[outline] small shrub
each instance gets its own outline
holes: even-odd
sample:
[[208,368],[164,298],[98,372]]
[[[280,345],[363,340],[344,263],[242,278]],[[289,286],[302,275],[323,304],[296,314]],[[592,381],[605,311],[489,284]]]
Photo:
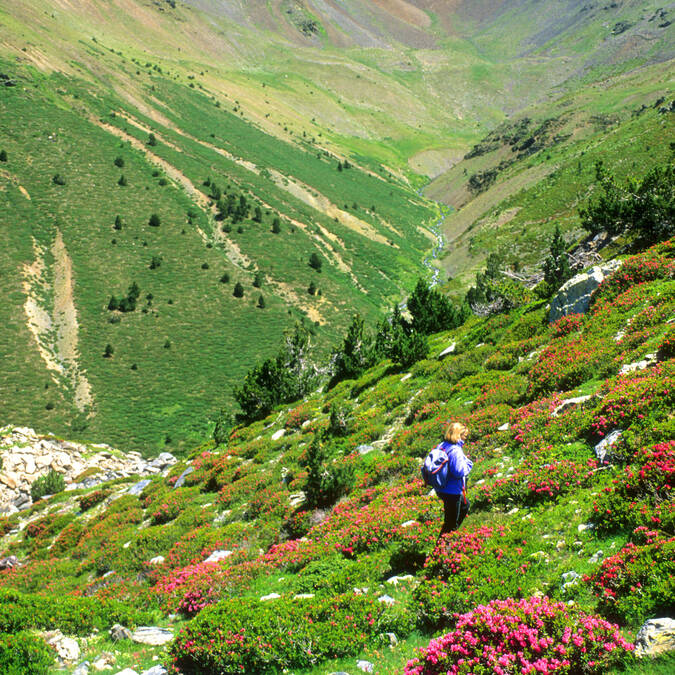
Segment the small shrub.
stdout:
[[46,675],[50,670],[54,660],[55,652],[40,638],[23,631],[12,634],[0,634],[0,671],[5,675]]
[[66,182],[65,178],[60,174],[58,173],[53,176],[52,180],[55,185],[63,186],[67,183]]
[[110,490],[98,490],[82,496],[79,500],[79,505],[81,510],[84,511],[89,509],[105,500],[110,494]]
[[40,477],[33,482],[31,486],[31,496],[34,502],[46,495],[52,495],[65,490],[65,480],[62,474],[52,469],[45,475]]

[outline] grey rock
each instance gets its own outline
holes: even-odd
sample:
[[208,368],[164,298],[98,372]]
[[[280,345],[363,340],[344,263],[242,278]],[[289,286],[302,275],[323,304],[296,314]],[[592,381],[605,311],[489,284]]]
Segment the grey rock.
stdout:
[[188,466],[180,475],[175,483],[174,488],[178,488],[183,486],[185,482],[186,477],[195,471],[194,466]]
[[160,665],[156,665],[142,672],[141,675],[166,675],[169,673],[164,666]]
[[588,310],[592,293],[605,278],[620,267],[621,261],[613,260],[602,265],[595,266],[569,279],[560,289],[551,302],[549,314],[549,322],[552,323],[564,316],[576,313],[584,313]]
[[565,591],[570,588],[577,585],[581,579],[581,575],[574,571],[570,571],[562,574],[563,583],[562,584],[562,590]]
[[595,529],[593,523],[582,523],[578,525],[577,529],[579,533],[589,530]]
[[90,666],[90,661],[85,661],[81,663],[73,670],[72,675],[88,675]]
[[608,435],[595,445],[594,450],[596,456],[600,462],[610,461],[611,456],[611,449],[616,443],[622,435],[622,431],[614,428]]
[[656,354],[646,354],[643,360],[629,364],[624,364],[619,371],[619,375],[623,375],[639,370],[643,370],[657,362]]
[[398,639],[395,633],[392,632],[382,633],[380,637],[385,641],[388,641],[389,646],[392,647],[396,646],[398,643]]
[[0,570],[11,569],[20,565],[19,561],[15,555],[12,555],[7,557],[0,560]]
[[641,657],[648,656],[653,656],[675,650],[675,620],[668,617],[651,619],[645,622],[640,629],[636,637],[636,654]]
[[413,575],[409,574],[399,576],[397,575],[386,579],[385,583],[395,586],[402,582],[406,582],[411,581],[414,579]]
[[145,479],[138,482],[132,486],[127,490],[128,493],[134,495],[140,495],[143,491],[146,486],[150,484],[151,481],[149,479]]
[[359,453],[361,455],[365,455],[373,451],[374,447],[371,445],[365,444],[364,444],[357,446],[356,449]]
[[357,660],[357,668],[363,672],[370,673],[374,673],[374,664],[368,661],[364,660]]
[[390,596],[385,594],[386,595],[383,595],[378,598],[378,602],[391,606],[396,603],[394,598]]
[[126,668],[121,671],[119,671],[114,675],[138,675],[137,671],[134,670],[130,668]]
[[602,550],[599,550],[589,558],[588,562],[591,564],[596,564],[600,562],[604,557],[604,554]]
[[132,633],[129,629],[125,627],[120,624],[114,624],[110,630],[110,636],[113,641],[118,641],[124,639],[131,639]]
[[158,468],[160,470],[177,463],[178,459],[170,453],[166,452],[162,452],[155,458],[150,462],[150,466]]

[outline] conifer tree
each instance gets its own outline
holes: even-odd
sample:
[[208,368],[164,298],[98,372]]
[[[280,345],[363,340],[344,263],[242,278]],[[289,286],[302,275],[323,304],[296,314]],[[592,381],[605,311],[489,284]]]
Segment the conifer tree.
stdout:
[[557,224],[550,244],[549,255],[544,261],[542,267],[544,274],[544,280],[551,292],[557,290],[573,274],[569,264],[565,242],[560,231],[559,225]]

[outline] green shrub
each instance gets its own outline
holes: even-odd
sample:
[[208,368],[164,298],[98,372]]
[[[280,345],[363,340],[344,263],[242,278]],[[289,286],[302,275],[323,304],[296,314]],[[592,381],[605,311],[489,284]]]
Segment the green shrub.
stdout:
[[79,505],[81,510],[84,511],[89,509],[103,501],[110,495],[110,490],[98,490],[82,496],[79,500]]
[[0,634],[0,671],[5,675],[44,675],[49,672],[54,660],[54,651],[42,639],[25,632],[20,632],[12,634]]
[[181,631],[169,648],[172,666],[185,675],[214,675],[233,672],[262,673],[277,672],[285,668],[308,668],[330,658],[339,658],[358,654],[369,638],[389,629],[384,605],[369,596],[356,595],[352,592],[332,598],[317,597],[303,600],[279,599],[262,603],[256,599],[228,599],[205,609]]
[[31,486],[31,496],[34,502],[46,495],[52,495],[64,490],[65,486],[65,481],[63,475],[51,468],[47,474],[36,479]]

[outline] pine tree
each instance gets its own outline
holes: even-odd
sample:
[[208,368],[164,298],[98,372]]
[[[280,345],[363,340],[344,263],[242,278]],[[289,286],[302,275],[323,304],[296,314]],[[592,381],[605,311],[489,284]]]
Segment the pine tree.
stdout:
[[309,266],[316,270],[318,272],[320,272],[322,267],[322,260],[315,251],[310,255],[309,262]]
[[114,222],[114,226],[113,226],[115,230],[122,230],[123,223],[122,219],[120,215],[117,215]]
[[125,164],[124,160],[121,156],[117,156],[114,161],[114,165],[118,167],[119,168],[123,168]]
[[244,296],[244,290],[243,285],[239,282],[237,282],[234,287],[233,292],[234,297],[240,298]]
[[559,225],[557,224],[550,244],[549,255],[544,261],[542,267],[544,274],[544,280],[548,286],[551,292],[557,290],[573,274],[569,264],[565,242],[560,231]]
[[6,150],[2,149],[1,151],[0,149],[0,162],[4,162],[3,163],[8,161],[8,156]]
[[154,134],[155,133],[150,133],[148,137],[147,144],[149,146],[156,146],[157,144],[157,140]]
[[266,305],[264,298],[262,294],[260,294],[258,299],[258,303],[257,304],[258,308],[263,309],[267,306]]
[[159,215],[155,213],[152,213],[150,217],[148,222],[149,226],[155,227],[159,227],[161,223],[161,221]]
[[253,285],[256,288],[261,288],[262,284],[262,276],[261,272],[257,272],[254,276]]
[[118,181],[118,185],[121,186],[127,186],[127,181],[126,177],[122,174],[119,179]]
[[281,223],[279,218],[275,217],[272,223],[272,233],[279,234],[281,231]]
[[308,288],[308,293],[311,295],[315,295],[317,291],[317,287],[313,280],[311,281]]
[[255,222],[262,223],[262,210],[260,206],[256,206],[254,210],[254,215],[253,219]]
[[104,358],[111,358],[114,352],[114,349],[110,343],[106,344],[105,349],[103,354]]

